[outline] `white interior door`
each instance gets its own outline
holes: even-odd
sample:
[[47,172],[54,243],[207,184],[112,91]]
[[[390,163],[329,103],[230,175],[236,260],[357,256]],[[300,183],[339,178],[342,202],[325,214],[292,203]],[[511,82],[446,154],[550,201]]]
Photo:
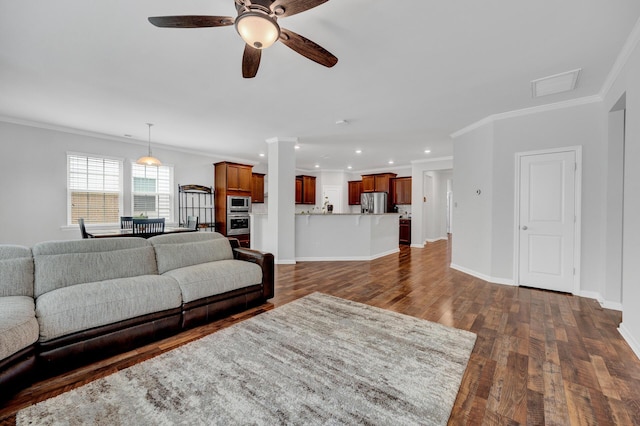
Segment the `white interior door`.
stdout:
[[341,186],[333,185],[323,185],[323,198],[322,202],[324,203],[324,197],[327,197],[328,202],[333,205],[333,212],[338,213],[343,213],[342,200],[343,192]]
[[568,151],[520,156],[519,227],[519,285],[572,293],[574,289],[575,271],[574,267],[576,215],[576,151]]

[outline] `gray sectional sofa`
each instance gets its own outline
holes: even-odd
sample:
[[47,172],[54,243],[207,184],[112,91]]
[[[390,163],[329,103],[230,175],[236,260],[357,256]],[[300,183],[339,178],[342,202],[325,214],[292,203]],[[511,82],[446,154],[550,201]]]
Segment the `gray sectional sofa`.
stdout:
[[273,255],[241,248],[236,240],[226,238],[218,233],[189,233],[157,236],[149,239],[135,237],[42,242],[31,248],[0,245],[0,400],[32,382],[32,377],[43,378],[133,348],[178,332],[183,329],[262,303],[274,295]]

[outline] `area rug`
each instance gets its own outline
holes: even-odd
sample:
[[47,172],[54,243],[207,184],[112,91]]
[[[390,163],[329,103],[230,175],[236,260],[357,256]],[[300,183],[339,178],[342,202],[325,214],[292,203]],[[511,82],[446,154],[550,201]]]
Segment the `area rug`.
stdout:
[[475,334],[366,305],[318,293],[314,293],[136,365],[20,411],[17,415],[17,425],[59,424],[124,425],[205,425],[344,424],[443,425],[447,423],[476,338]]

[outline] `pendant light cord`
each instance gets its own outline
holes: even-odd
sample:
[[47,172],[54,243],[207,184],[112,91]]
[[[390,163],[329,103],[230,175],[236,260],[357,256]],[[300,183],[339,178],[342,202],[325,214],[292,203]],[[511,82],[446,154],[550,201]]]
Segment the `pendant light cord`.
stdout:
[[151,127],[154,125],[151,123],[146,123],[148,126],[148,156],[151,157],[152,157],[151,145]]

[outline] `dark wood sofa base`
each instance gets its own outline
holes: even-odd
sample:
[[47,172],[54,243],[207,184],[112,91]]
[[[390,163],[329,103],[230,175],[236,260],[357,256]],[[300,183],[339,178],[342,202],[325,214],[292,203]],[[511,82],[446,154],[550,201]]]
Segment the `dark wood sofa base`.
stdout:
[[36,356],[35,345],[32,345],[14,354],[0,362],[0,403],[7,400],[19,389],[29,386],[33,381],[36,362]]
[[147,315],[75,333],[45,342],[38,345],[38,377],[49,377],[116,354],[124,352],[179,332],[181,328],[181,308],[172,309]]
[[186,329],[218,319],[233,313],[240,312],[264,302],[263,291],[263,286],[259,284],[252,286],[235,290],[184,304],[182,327]]

